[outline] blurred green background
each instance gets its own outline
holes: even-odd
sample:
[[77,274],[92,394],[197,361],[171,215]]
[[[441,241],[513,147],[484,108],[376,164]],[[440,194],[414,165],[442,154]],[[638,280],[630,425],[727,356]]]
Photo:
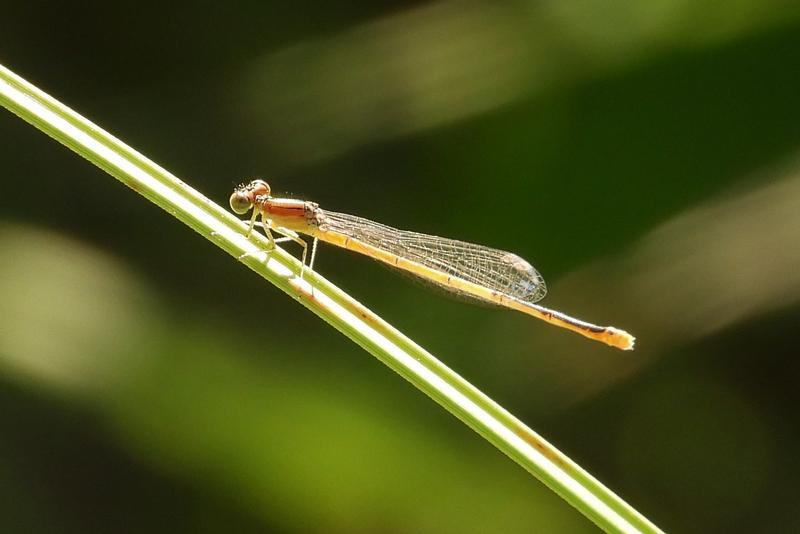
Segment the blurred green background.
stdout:
[[[798,529],[797,331],[800,326],[800,4],[791,1],[509,2],[442,0],[434,2],[371,2],[111,3],[88,7],[48,2],[0,3],[0,61],[224,205],[235,183],[253,176],[267,178],[275,191],[392,225],[512,250],[535,264],[549,282],[547,305],[590,321],[623,327],[638,337],[636,352],[622,353],[515,313],[469,306],[417,287],[359,256],[322,246],[316,267],[536,429],[662,528],[677,532],[793,531]],[[377,361],[241,265],[99,170],[4,110],[0,117],[0,519],[3,532],[592,532],[595,527],[536,480]]]

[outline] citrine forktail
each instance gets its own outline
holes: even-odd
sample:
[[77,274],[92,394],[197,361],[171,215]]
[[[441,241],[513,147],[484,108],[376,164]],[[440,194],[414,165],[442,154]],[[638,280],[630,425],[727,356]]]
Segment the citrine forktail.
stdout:
[[[253,210],[247,235],[251,233],[258,217],[272,247],[277,242],[292,240],[303,246],[303,270],[305,266],[307,243],[297,234],[304,234],[314,238],[311,260],[307,268],[312,269],[318,240],[362,254],[410,273],[462,297],[516,310],[614,347],[626,350],[633,348],[635,338],[625,331],[610,326],[604,327],[585,322],[536,304],[546,293],[545,281],[535,268],[515,254],[470,243],[393,228],[355,216],[323,210],[315,202],[272,197],[269,185],[264,180],[255,180],[236,188],[230,198],[230,206],[235,213],[243,215]],[[273,231],[284,237],[273,238]]]

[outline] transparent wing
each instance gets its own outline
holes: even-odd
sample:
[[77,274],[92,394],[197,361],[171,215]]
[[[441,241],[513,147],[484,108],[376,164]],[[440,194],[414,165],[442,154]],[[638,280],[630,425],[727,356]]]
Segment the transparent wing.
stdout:
[[[471,243],[397,229],[355,216],[323,210],[319,210],[319,230],[336,232],[428,267],[491,289],[519,300],[532,303],[540,300],[546,295],[546,285],[541,275],[527,262],[515,254]],[[482,302],[491,302],[431,280],[425,280],[461,297]]]

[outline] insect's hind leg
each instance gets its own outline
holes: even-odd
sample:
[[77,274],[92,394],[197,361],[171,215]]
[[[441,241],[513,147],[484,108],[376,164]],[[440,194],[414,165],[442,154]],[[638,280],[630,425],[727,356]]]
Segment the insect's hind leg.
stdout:
[[315,259],[317,249],[318,241],[319,241],[317,237],[314,237],[314,239],[312,245],[312,249],[311,258],[309,264],[309,269],[313,271],[313,267]]

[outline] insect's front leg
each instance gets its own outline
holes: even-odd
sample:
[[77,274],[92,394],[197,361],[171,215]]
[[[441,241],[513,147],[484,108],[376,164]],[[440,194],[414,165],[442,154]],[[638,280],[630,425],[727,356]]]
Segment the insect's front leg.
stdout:
[[245,237],[249,238],[250,234],[251,234],[255,224],[256,224],[256,219],[258,215],[259,211],[258,210],[254,208],[253,213],[250,219],[248,229],[245,235]]
[[254,226],[260,226],[264,231],[264,233],[268,240],[268,247],[264,250],[256,252],[247,252],[241,255],[238,259],[241,260],[246,257],[251,256],[255,256],[263,253],[265,262],[270,252],[275,249],[277,241],[282,241],[275,239],[271,231],[272,222],[262,215],[262,221],[260,222],[255,221],[253,217],[250,222],[250,229],[246,235],[249,237],[250,232]]

